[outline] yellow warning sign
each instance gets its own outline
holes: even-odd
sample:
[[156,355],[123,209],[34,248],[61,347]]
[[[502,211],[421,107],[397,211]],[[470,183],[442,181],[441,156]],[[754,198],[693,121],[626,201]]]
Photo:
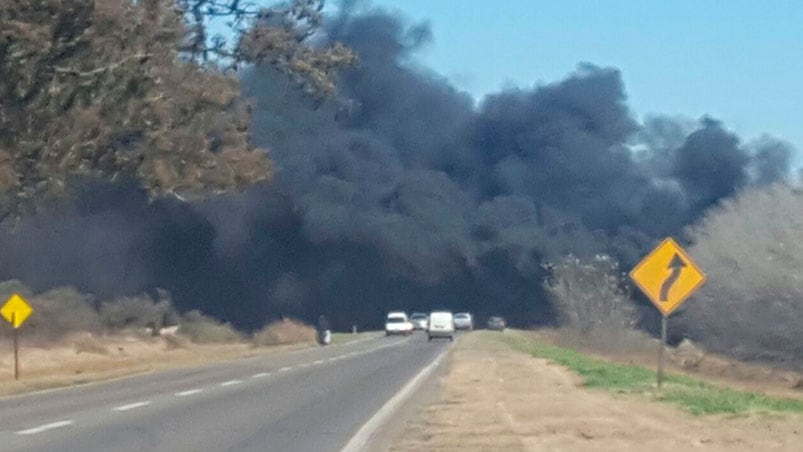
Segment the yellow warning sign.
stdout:
[[683,249],[671,238],[667,238],[638,264],[630,273],[631,278],[661,312],[666,316],[670,315],[691,295],[704,284],[706,277]]
[[31,314],[33,310],[29,304],[18,294],[13,294],[0,309],[0,314],[15,328],[19,328]]

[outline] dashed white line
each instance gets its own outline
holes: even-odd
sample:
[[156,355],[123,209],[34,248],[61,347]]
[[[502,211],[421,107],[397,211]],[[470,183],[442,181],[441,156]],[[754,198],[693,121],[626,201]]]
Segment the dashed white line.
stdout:
[[113,408],[114,411],[122,412],[130,410],[137,408],[146,406],[151,404],[151,401],[140,401],[142,402],[137,402]]
[[323,364],[324,362],[324,360],[317,360],[312,363],[315,365]]
[[175,393],[176,396],[178,396],[182,397],[194,395],[203,392],[203,389],[191,389],[193,390],[189,390]]
[[17,430],[16,434],[21,435],[31,435],[41,433],[53,429],[65,427],[73,424],[74,422],[71,420],[63,420],[55,422],[32,428],[18,431]]
[[230,380],[219,384],[222,388],[223,387],[235,385],[242,383],[242,381],[240,380]]
[[287,367],[282,367],[282,368],[278,370],[282,372],[290,371],[292,368],[293,367],[285,366]]
[[270,375],[270,373],[264,373],[266,372],[261,373],[253,374],[251,378],[262,378],[266,377]]
[[333,358],[329,358],[328,361],[331,362],[337,361],[337,360],[341,358],[338,357],[331,357]]

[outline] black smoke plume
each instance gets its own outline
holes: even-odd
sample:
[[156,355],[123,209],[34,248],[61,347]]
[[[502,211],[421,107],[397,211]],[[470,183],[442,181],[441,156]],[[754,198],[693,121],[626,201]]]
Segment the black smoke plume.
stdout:
[[20,279],[39,289],[67,283],[106,298],[167,288],[180,310],[199,309],[248,330],[282,315],[312,319],[322,312],[331,316],[336,328],[377,327],[387,309],[426,310],[438,307],[508,316],[513,324],[550,324],[555,317],[542,288],[545,262],[571,252],[578,255],[609,253],[629,266],[658,236],[677,232],[712,205],[752,183],[765,184],[788,176],[791,148],[768,137],[747,147],[721,123],[706,117],[698,123],[657,116],[639,124],[628,109],[620,72],[584,63],[560,82],[530,88],[512,89],[487,96],[478,105],[443,78],[414,64],[414,52],[433,36],[427,25],[406,26],[401,19],[380,11],[336,17],[323,40],[339,40],[359,52],[360,65],[342,76],[339,87],[342,99],[316,107],[283,77],[269,68],[251,68],[242,77],[245,94],[254,100],[254,139],[269,149],[278,169],[274,183],[239,195],[192,204],[170,199],[150,203],[134,185],[88,186],[72,205],[56,213],[23,219],[16,229],[1,236],[0,277]]

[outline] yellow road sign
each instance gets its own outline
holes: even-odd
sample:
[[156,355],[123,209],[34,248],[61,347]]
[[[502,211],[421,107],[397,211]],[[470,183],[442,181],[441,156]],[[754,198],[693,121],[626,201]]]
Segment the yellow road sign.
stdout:
[[13,294],[0,309],[0,314],[15,328],[19,328],[31,314],[33,310],[29,304],[18,294]]
[[661,312],[666,316],[670,315],[674,311],[705,282],[706,277],[683,249],[671,238],[667,238],[636,266],[630,273],[631,278]]

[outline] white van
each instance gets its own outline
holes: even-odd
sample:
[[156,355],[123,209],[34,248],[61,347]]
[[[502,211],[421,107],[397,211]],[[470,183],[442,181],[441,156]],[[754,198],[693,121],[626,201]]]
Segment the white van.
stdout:
[[454,317],[450,311],[433,311],[430,315],[427,329],[428,339],[430,341],[434,338],[448,338],[452,342],[455,331]]
[[413,324],[408,318],[406,313],[399,311],[388,313],[386,320],[385,329],[386,336],[399,334],[404,335],[409,335],[413,333]]

